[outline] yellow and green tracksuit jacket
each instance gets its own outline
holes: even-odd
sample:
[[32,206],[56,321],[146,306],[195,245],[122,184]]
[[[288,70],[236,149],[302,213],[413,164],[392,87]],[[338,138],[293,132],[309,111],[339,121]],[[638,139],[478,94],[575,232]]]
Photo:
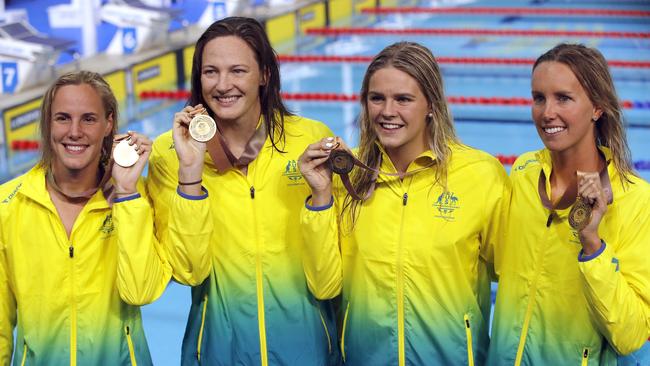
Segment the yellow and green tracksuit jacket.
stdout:
[[[552,166],[549,150],[526,153],[518,158],[510,171],[513,190],[505,242],[495,254],[499,280],[491,345],[488,360],[491,365],[616,365],[616,353],[627,354],[641,347],[650,334],[650,222],[650,186],[640,178],[632,177],[632,182],[625,190],[613,165],[609,162],[607,170],[613,191],[613,201],[599,225],[599,235],[605,244],[602,251],[590,258],[579,256],[582,248],[577,232],[569,226],[567,219],[570,209],[559,210],[550,218],[550,211],[541,204],[538,187],[541,170],[550,178]],[[606,158],[610,161],[611,153],[607,148],[600,147]],[[548,179],[545,192],[551,192]]]
[[[461,145],[453,145],[449,164],[446,190],[434,183],[434,172],[432,168],[404,177],[379,176],[374,194],[363,203],[352,231],[347,224],[337,225],[337,220],[345,192],[338,177],[334,182],[335,207],[307,207],[302,211],[301,226],[305,240],[304,267],[309,287],[317,298],[326,299],[335,297],[342,292],[342,320],[341,351],[346,365],[483,365],[488,347],[488,327],[491,303],[490,294],[493,248],[499,241],[499,228],[509,196],[509,186],[505,170],[495,158],[483,152]],[[409,172],[428,165],[436,159],[429,150],[420,156],[408,167]],[[382,151],[381,171],[396,172],[388,156]]]
[[[199,251],[189,239],[182,247],[169,250],[176,278],[180,282],[192,285],[192,303],[182,349],[182,365],[327,365],[329,360],[337,361],[333,315],[328,302],[317,301],[309,292],[302,268],[302,241],[299,228],[299,214],[310,189],[298,170],[297,162],[307,145],[333,133],[322,124],[296,116],[285,118],[286,144],[279,144],[284,153],[277,152],[267,138],[257,158],[249,164],[247,176],[234,169],[223,172],[217,172],[208,153],[202,183],[209,193],[209,201],[214,228],[207,251]],[[157,225],[168,213],[164,201],[166,196],[176,191],[178,162],[170,130],[156,139],[150,161],[148,187],[155,204]],[[193,212],[184,212],[195,221],[203,217]],[[178,273],[193,273],[191,282]],[[202,282],[206,267],[209,277]]]
[[[9,365],[13,352],[14,365],[149,365],[151,360],[141,321],[139,306],[129,304],[143,304],[155,300],[164,290],[171,275],[171,268],[154,236],[152,207],[146,197],[136,195],[110,206],[100,190],[84,206],[68,236],[46,189],[45,170],[37,166],[25,174],[0,186],[0,364]],[[13,330],[17,324],[17,338],[13,340]],[[139,184],[139,191],[144,195],[144,184]]]

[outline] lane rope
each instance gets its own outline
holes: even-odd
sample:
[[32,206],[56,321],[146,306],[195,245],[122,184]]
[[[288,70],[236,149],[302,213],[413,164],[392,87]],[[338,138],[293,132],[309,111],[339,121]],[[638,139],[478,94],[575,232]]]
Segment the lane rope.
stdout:
[[506,36],[541,37],[581,37],[642,39],[646,39],[650,38],[650,32],[595,31],[563,30],[542,30],[520,29],[465,29],[431,28],[393,29],[381,28],[328,27],[316,27],[306,29],[306,34],[313,35],[329,36],[340,35],[357,35],[361,36],[382,35],[415,35],[438,36]]
[[[344,62],[349,63],[370,63],[374,56],[348,56],[326,55],[278,55],[279,62],[288,63],[340,63]],[[523,65],[530,66],[534,64],[535,59],[521,58],[507,58],[485,57],[436,57],[436,61],[441,64],[465,64],[508,65]],[[609,67],[634,68],[650,68],[650,61],[608,60]]]
[[537,8],[515,7],[455,7],[451,8],[447,7],[436,8],[414,7],[375,7],[373,8],[363,8],[361,13],[372,14],[403,14],[407,13],[432,14],[460,14],[503,15],[534,15],[557,16],[590,16],[613,17],[650,17],[650,11],[634,10],[627,10],[576,8],[569,9],[559,8]]

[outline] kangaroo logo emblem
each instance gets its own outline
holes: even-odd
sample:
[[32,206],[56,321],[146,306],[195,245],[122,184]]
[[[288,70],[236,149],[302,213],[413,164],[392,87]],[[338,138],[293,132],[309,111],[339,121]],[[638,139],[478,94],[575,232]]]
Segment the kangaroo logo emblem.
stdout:
[[452,192],[442,192],[433,205],[437,211],[437,215],[434,217],[438,217],[448,221],[454,221],[455,219],[454,214],[456,210],[460,208],[460,201],[458,197]]

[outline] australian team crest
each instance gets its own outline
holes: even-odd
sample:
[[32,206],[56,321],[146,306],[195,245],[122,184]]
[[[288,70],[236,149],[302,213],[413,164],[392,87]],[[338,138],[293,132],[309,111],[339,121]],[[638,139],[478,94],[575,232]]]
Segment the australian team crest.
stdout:
[[458,197],[452,192],[442,192],[433,205],[437,209],[437,213],[436,217],[442,218],[448,221],[455,221],[455,211],[460,208],[460,202]]
[[289,185],[300,185],[304,184],[302,181],[302,176],[298,168],[296,160],[288,160],[284,170],[283,174],[289,181]]
[[112,233],[114,229],[114,227],[112,219],[112,214],[108,214],[103,222],[101,227],[100,230],[102,233],[107,235]]

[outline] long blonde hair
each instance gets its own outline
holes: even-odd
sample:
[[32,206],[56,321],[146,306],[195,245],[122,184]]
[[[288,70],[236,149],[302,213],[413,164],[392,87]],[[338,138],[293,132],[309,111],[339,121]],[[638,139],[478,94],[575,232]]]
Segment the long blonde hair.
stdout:
[[588,96],[592,104],[602,110],[601,116],[595,121],[596,127],[596,144],[607,147],[611,150],[613,163],[624,187],[630,182],[630,176],[637,176],[633,168],[630,150],[627,142],[623,115],[607,62],[603,56],[597,49],[588,47],[581,44],[567,44],[563,43],[556,46],[539,57],[533,67],[533,72],[539,64],[546,62],[558,62],[568,66],[576,77]]
[[[438,65],[433,55],[429,49],[417,43],[411,42],[397,42],[385,48],[373,58],[364,76],[360,95],[361,111],[359,119],[361,132],[358,153],[359,159],[367,165],[375,168],[379,162],[381,153],[377,145],[378,139],[369,115],[368,102],[369,82],[373,75],[380,69],[392,67],[407,74],[416,80],[432,112],[432,117],[426,116],[430,148],[436,158],[434,184],[440,184],[446,186],[447,169],[451,154],[450,143],[459,143],[445,97],[441,73]],[[373,184],[373,173],[360,169],[355,169],[351,176],[351,181],[355,189],[361,197],[365,197]],[[342,215],[349,209],[351,222],[353,226],[362,201],[356,200],[348,194],[345,199],[343,206]]]

